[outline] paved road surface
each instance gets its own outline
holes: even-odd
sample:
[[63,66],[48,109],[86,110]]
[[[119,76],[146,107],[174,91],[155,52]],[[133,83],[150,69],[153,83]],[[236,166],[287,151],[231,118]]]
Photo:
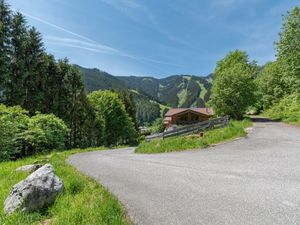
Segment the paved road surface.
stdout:
[[133,153],[134,149],[130,148],[119,150],[91,152],[74,155],[69,158],[69,162],[81,171],[97,180],[115,194],[124,205],[133,221],[137,224],[144,225],[202,225],[223,225],[227,224],[242,225],[275,225],[279,224],[286,225],[300,224],[300,128],[278,123],[257,121],[247,138],[201,150],[164,154],[146,155]]

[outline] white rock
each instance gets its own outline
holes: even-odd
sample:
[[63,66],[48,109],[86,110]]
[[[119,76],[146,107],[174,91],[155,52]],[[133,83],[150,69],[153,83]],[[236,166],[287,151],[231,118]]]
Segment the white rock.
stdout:
[[10,214],[16,210],[20,210],[22,212],[32,211],[40,209],[54,202],[59,193],[61,193],[64,187],[63,183],[54,173],[52,164],[46,164],[31,174],[24,180],[15,185],[12,189],[9,195],[5,201],[5,205],[4,209],[5,213]]

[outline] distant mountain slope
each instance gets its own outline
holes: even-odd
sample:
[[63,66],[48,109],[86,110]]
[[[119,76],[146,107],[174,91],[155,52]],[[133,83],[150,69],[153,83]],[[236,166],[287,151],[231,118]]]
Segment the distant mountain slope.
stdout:
[[189,75],[176,75],[161,79],[150,77],[140,77],[130,76],[128,77],[114,76],[105,72],[95,69],[89,69],[77,66],[83,74],[83,79],[86,91],[89,92],[97,90],[108,90],[113,89],[117,91],[126,91],[131,93],[136,104],[137,114],[137,121],[141,124],[153,121],[162,114],[166,107],[204,107],[210,96],[211,91],[211,77],[200,77]]
[[171,107],[203,107],[209,99],[211,92],[211,85],[210,78],[200,77],[189,75],[176,75],[161,79],[149,77],[133,77],[135,76],[123,77],[119,76],[118,78],[128,85],[129,87],[143,90],[145,92],[150,95],[155,99]]
[[87,92],[91,92],[97,90],[108,90],[112,89],[119,90],[126,90],[129,88],[128,87],[125,82],[124,82],[112,75],[100,70],[95,68],[93,69],[84,68],[80,66],[76,65],[77,68],[82,72],[83,76],[83,81]]

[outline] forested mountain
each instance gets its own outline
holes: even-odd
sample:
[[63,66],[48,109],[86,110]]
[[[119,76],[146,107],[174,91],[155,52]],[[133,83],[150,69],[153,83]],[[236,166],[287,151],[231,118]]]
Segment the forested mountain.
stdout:
[[101,89],[130,90],[135,90],[134,93],[138,92],[142,96],[158,102],[169,107],[203,107],[209,99],[211,86],[211,74],[207,77],[200,77],[189,75],[174,75],[161,79],[157,79],[152,77],[120,76],[114,76],[97,69],[89,69],[77,66],[82,72],[86,90],[88,92]]
[[136,77],[132,76],[128,77],[117,77],[126,83],[129,87],[143,90],[145,92],[150,95],[155,99],[162,103],[171,107],[204,107],[210,96],[210,92],[211,86],[210,78],[193,76],[191,75],[176,75],[161,79],[157,79],[150,77]]
[[86,91],[91,92],[97,90],[112,90],[126,92],[131,94],[136,104],[136,116],[139,124],[143,124],[146,122],[153,122],[154,120],[162,115],[166,108],[171,107],[204,107],[210,96],[211,82],[211,75],[207,77],[200,77],[188,75],[176,75],[161,79],[157,79],[152,77],[139,77],[131,76],[127,77],[123,76],[114,76],[98,69],[89,69],[78,66],[82,73]]
[[122,90],[128,90],[127,86],[124,82],[110,74],[95,68],[93,69],[89,69],[81,67],[78,65],[74,65],[82,72],[83,76],[83,80],[85,85],[85,88],[87,92],[91,92],[97,90],[105,90],[109,89]]

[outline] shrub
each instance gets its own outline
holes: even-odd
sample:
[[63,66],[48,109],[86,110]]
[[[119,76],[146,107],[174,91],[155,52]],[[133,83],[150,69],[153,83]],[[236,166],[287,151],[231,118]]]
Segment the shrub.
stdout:
[[165,128],[164,126],[163,119],[161,118],[156,119],[155,121],[150,128],[150,129],[152,133],[159,133],[163,132]]
[[47,150],[60,149],[64,149],[65,143],[66,138],[69,131],[64,122],[53,114],[38,114],[30,118],[28,125],[28,129],[21,133],[18,137],[19,142],[22,147],[22,155],[31,155],[37,152],[41,152]]
[[17,138],[19,134],[26,130],[29,122],[29,117],[26,110],[25,112],[22,108],[18,106],[12,107],[7,107],[0,103],[0,161],[4,161],[13,158],[19,151],[18,145]]
[[281,120],[287,122],[296,123],[300,123],[300,98],[297,94],[293,94],[285,97],[278,103],[268,110],[264,112],[264,116],[265,115],[274,119]]

